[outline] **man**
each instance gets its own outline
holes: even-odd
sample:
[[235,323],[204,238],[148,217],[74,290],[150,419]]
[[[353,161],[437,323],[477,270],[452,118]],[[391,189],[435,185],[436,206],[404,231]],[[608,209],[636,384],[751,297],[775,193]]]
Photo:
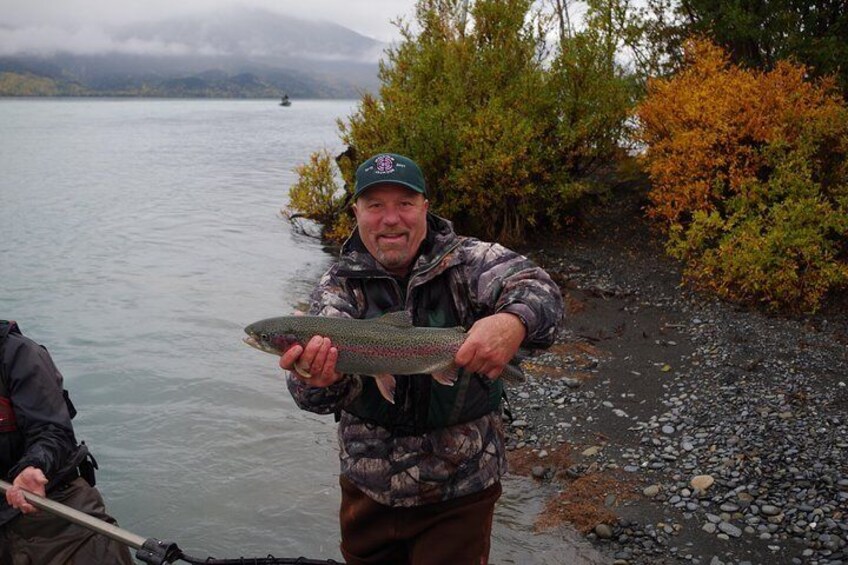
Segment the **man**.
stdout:
[[100,493],[94,487],[94,465],[86,447],[77,445],[71,421],[75,411],[63,388],[63,378],[46,349],[22,335],[15,323],[0,320],[0,477],[13,484],[0,501],[0,565],[50,565],[133,564],[128,547],[66,520],[38,510],[25,500],[23,490],[44,496],[113,524],[117,522],[106,513]]
[[289,372],[288,386],[299,407],[318,413],[336,413],[339,423],[342,501],[340,511],[343,555],[349,564],[486,564],[488,557],[494,505],[501,493],[500,479],[506,471],[505,445],[500,410],[503,386],[498,376],[521,347],[547,347],[553,342],[562,311],[562,297],[549,276],[526,258],[498,245],[456,235],[449,222],[430,213],[424,178],[416,163],[397,154],[380,154],[369,159],[357,169],[353,209],[358,227],[343,247],[339,261],[323,276],[311,297],[310,314],[370,319],[390,311],[409,311],[416,326],[466,327],[469,335],[454,360],[463,369],[455,386],[444,386],[426,375],[398,378],[394,405],[382,398],[373,379],[341,374],[334,369],[339,353],[327,337],[315,336],[305,347],[293,346],[281,356],[280,365]]

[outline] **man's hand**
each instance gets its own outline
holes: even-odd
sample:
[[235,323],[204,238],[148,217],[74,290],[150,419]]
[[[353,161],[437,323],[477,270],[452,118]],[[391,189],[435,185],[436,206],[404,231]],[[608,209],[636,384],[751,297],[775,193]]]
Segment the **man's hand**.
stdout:
[[526,329],[517,315],[503,312],[480,319],[474,323],[468,332],[467,338],[455,355],[455,363],[467,371],[484,374],[491,379],[497,378],[502,372],[507,363],[515,356],[526,335]]
[[28,466],[17,475],[13,481],[13,486],[6,491],[6,500],[9,505],[20,510],[25,514],[36,512],[38,509],[27,502],[22,491],[22,489],[41,496],[46,496],[45,488],[48,482],[48,480],[40,469],[32,466]]
[[342,378],[342,374],[336,371],[336,363],[338,359],[338,349],[332,346],[330,339],[322,336],[313,336],[304,348],[298,344],[290,348],[280,357],[280,366],[289,371],[309,385],[315,387],[328,387]]

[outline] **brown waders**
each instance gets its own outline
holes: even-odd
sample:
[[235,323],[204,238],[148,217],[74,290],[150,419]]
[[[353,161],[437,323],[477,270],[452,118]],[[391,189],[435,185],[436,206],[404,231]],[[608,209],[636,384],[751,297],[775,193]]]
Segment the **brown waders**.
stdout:
[[342,537],[341,551],[348,565],[373,565],[378,564],[405,565],[486,565],[488,561],[494,506],[503,491],[499,482],[478,493],[438,503],[414,507],[390,507],[375,502],[345,478],[341,476],[342,499],[340,511],[340,521]]

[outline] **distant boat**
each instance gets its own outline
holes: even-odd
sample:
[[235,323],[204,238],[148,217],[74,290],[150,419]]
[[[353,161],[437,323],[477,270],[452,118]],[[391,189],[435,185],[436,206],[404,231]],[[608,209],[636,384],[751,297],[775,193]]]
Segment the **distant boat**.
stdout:
[[280,106],[290,106],[291,102],[287,94],[285,94],[281,99]]

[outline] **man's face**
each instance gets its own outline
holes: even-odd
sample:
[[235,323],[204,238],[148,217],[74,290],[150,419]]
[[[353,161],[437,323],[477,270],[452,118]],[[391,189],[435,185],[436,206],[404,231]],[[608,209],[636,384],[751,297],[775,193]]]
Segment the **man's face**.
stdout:
[[393,274],[402,276],[406,274],[422,242],[426,238],[427,224],[426,219],[429,203],[423,195],[401,185],[393,184],[384,184],[368,188],[356,201],[353,206],[360,236],[368,250],[386,270]]

